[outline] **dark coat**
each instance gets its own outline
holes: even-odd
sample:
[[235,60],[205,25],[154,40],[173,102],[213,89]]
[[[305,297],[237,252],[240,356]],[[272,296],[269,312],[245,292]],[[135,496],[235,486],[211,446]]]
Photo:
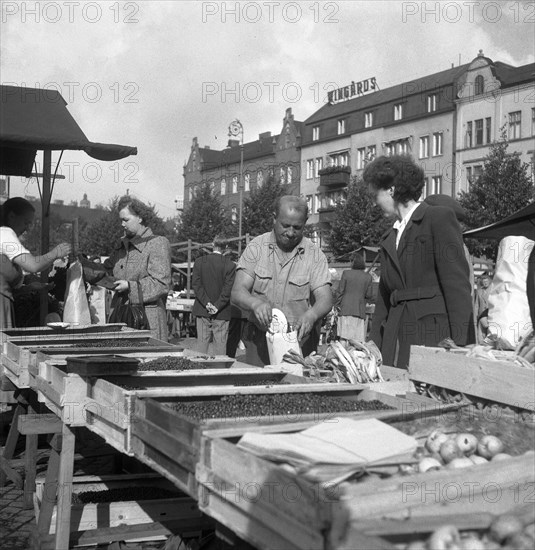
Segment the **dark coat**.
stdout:
[[[393,228],[385,233],[381,241],[381,277],[370,337],[382,351],[384,363],[404,368],[408,366],[411,344],[418,345],[434,346],[444,338],[451,337],[459,346],[474,343],[473,314],[469,276],[469,267],[464,253],[461,229],[451,208],[422,203],[414,212],[402,236],[397,251],[395,246],[396,232]],[[395,362],[396,342],[399,342],[399,355]]]
[[[195,300],[192,312],[195,317],[211,317],[217,320],[230,320],[231,316],[230,298],[232,287],[234,282],[236,266],[230,258],[224,255],[216,253],[211,253],[197,259],[194,264],[192,278],[192,286],[195,292]],[[211,316],[205,306],[209,301],[219,310],[215,316]]]
[[366,300],[370,300],[373,296],[372,279],[371,275],[363,270],[355,269],[349,269],[343,271],[338,293],[339,297],[340,313],[341,316],[355,316],[364,319],[366,316]]

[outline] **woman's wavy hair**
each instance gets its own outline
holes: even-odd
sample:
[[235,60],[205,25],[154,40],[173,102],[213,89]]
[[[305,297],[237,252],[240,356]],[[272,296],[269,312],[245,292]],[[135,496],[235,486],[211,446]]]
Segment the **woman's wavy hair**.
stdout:
[[119,199],[118,206],[118,211],[122,210],[122,209],[127,207],[132,213],[140,217],[141,221],[144,226],[148,226],[153,216],[153,212],[151,208],[138,199],[135,198],[129,195],[125,195]]
[[395,155],[391,156],[382,156],[377,158],[366,166],[363,175],[364,182],[376,191],[382,189],[388,189],[394,186],[393,198],[395,202],[406,204],[411,200],[417,201],[420,197],[425,184],[425,175],[423,170],[409,155]]

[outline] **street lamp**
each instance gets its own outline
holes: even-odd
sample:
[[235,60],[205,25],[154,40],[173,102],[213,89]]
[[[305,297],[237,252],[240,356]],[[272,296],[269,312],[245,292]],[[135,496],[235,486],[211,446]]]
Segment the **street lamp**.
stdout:
[[244,145],[244,131],[243,126],[239,120],[237,118],[229,124],[229,137],[233,137],[240,136],[240,163],[239,186],[239,231],[238,250],[238,254],[241,254],[242,223],[243,211],[243,167]]

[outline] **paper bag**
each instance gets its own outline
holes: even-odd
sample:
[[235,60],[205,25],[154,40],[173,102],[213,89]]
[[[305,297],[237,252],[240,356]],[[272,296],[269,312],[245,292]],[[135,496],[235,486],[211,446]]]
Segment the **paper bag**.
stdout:
[[273,334],[268,332],[266,335],[267,346],[271,365],[279,365],[283,360],[283,356],[291,349],[301,354],[301,351],[297,336],[298,334],[296,330],[291,332],[277,332]]
[[67,271],[67,277],[63,317],[63,321],[75,325],[91,325],[91,318],[82,271],[82,267],[79,261],[75,261],[69,267]]

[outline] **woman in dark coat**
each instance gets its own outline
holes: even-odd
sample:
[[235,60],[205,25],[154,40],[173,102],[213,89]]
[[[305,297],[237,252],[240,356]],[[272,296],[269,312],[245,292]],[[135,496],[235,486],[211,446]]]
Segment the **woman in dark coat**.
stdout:
[[466,345],[474,342],[473,314],[469,276],[469,267],[464,253],[461,229],[452,208],[418,203],[424,186],[424,171],[408,156],[378,157],[366,167],[363,176],[375,196],[376,203],[386,215],[396,220],[393,227],[383,235],[381,242],[381,277],[370,337],[382,351],[384,364],[404,368],[408,367],[411,345],[434,346],[448,336],[458,345]]

